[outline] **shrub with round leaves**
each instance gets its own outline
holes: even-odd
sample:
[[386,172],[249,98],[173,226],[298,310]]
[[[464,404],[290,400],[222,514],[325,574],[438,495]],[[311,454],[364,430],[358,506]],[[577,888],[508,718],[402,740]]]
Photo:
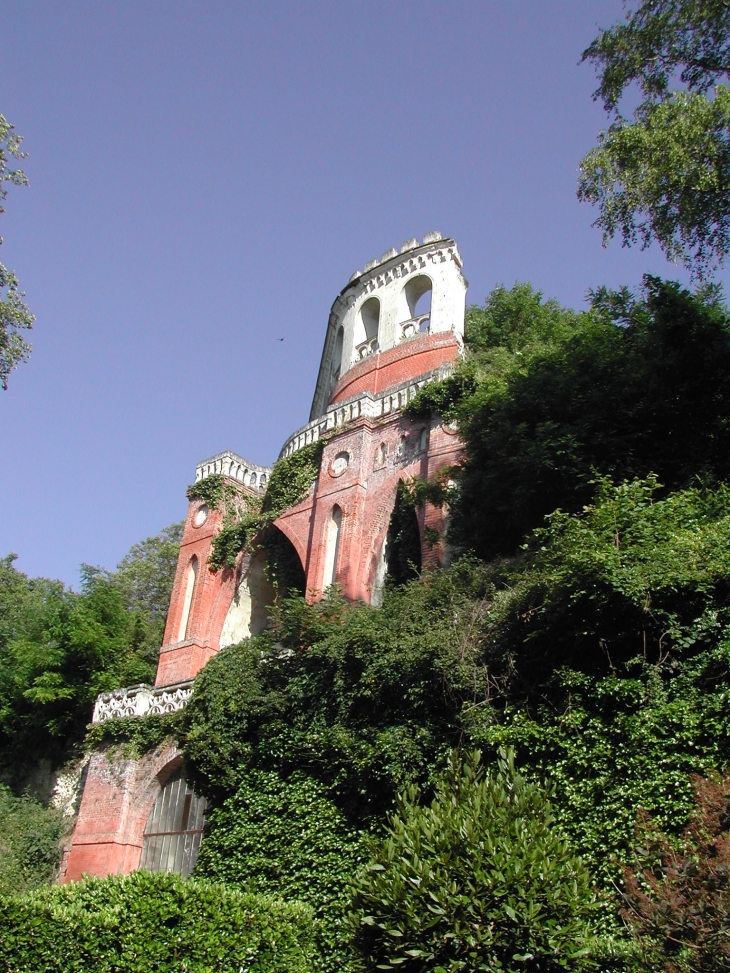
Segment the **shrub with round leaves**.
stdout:
[[486,773],[476,751],[463,760],[455,752],[430,804],[421,804],[415,787],[402,792],[386,840],[373,845],[372,862],[357,878],[352,919],[358,944],[369,968],[457,973],[470,971],[576,971],[590,968],[595,904],[589,874],[557,828],[546,792],[517,773],[512,752],[502,752],[497,769]]

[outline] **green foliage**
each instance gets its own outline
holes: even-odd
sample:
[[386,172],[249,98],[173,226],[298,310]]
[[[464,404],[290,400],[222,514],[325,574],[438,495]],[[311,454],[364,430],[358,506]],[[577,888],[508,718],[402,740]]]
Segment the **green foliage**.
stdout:
[[285,776],[300,769],[327,785],[339,805],[352,820],[364,823],[388,809],[397,790],[411,780],[425,781],[459,738],[461,705],[480,702],[487,690],[481,664],[476,658],[475,623],[483,581],[481,568],[461,565],[451,571],[386,591],[382,609],[347,603],[335,593],[312,606],[302,598],[286,598],[270,632],[228,648],[210,661],[196,680],[195,691],[182,716],[181,735],[190,769],[196,773],[198,789],[217,801],[233,794],[252,768],[271,769]]
[[619,233],[625,247],[639,242],[644,249],[657,241],[669,260],[683,263],[702,276],[724,261],[730,249],[730,193],[727,188],[730,175],[730,88],[718,85],[711,99],[702,93],[678,92],[665,102],[644,104],[636,113],[633,124],[620,119],[599,135],[599,143],[581,160],[578,200],[598,205],[600,213],[593,225],[603,230],[604,246]]
[[587,869],[572,852],[557,826],[550,803],[542,790],[515,771],[513,754],[502,754],[497,769],[485,775],[477,751],[462,763],[455,754],[446,773],[438,780],[432,802],[422,806],[417,788],[411,788],[401,795],[386,840],[373,845],[372,861],[356,883],[354,920],[368,968],[459,971],[581,970],[590,966],[589,955],[594,937],[591,921],[595,903]]
[[48,883],[55,877],[60,858],[60,843],[65,827],[62,814],[53,808],[46,808],[37,801],[29,797],[15,797],[7,787],[0,785],[0,895],[28,892]]
[[620,933],[615,888],[631,855],[635,821],[640,806],[654,814],[658,825],[676,835],[684,827],[692,806],[691,773],[705,773],[730,761],[730,587],[730,494],[725,486],[662,495],[653,479],[615,486],[599,479],[595,501],[578,514],[555,513],[516,557],[486,565],[464,557],[448,570],[387,590],[382,609],[347,604],[334,595],[314,606],[296,598],[285,600],[272,632],[221,652],[199,675],[193,699],[182,716],[181,735],[200,787],[217,806],[233,795],[255,768],[287,776],[298,770],[320,781],[356,828],[377,827],[400,789],[412,782],[431,789],[453,745],[477,745],[494,760],[500,747],[514,746],[525,775],[554,789],[553,814],[602,885],[602,930]]
[[161,715],[149,715],[142,718],[136,717],[116,718],[88,726],[84,744],[86,749],[90,751],[106,746],[120,749],[124,756],[137,757],[154,749],[168,739],[175,739],[179,722],[179,713]]
[[[273,467],[261,508],[239,509],[224,517],[224,525],[213,539],[209,566],[215,571],[222,568],[235,569],[238,555],[247,543],[267,549],[269,577],[273,582],[283,586],[283,591],[304,589],[301,574],[292,560],[290,549],[283,544],[278,532],[272,529],[273,522],[284,510],[297,504],[304,498],[319,474],[321,458],[326,441],[322,439],[303,448],[290,456],[279,459]],[[206,482],[205,480],[189,489],[191,490]]]
[[316,919],[315,938],[318,956],[313,968],[340,973],[351,959],[344,917],[349,882],[354,871],[364,860],[361,834],[350,826],[320,783],[298,771],[286,780],[273,771],[251,770],[242,781],[235,793],[207,815],[206,835],[196,867],[196,874],[253,892],[300,900],[312,908]]
[[212,510],[217,510],[223,498],[226,480],[222,474],[213,474],[191,485],[187,489],[186,494],[188,501],[201,500]]
[[327,439],[323,438],[285,457],[282,457],[274,464],[263,503],[263,512],[277,516],[282,512],[303,500],[318,476],[322,456]]
[[[614,116],[613,125],[599,136],[599,145],[582,160],[578,198],[598,204],[601,212],[595,224],[603,229],[605,243],[619,231],[626,246],[638,240],[646,247],[656,239],[669,259],[681,261],[700,276],[725,259],[730,248],[730,194],[727,187],[730,170],[730,91],[718,82],[730,75],[730,17],[724,0],[641,0],[623,22],[601,32],[582,56],[593,63],[599,75],[599,87],[595,95]],[[620,115],[618,106],[623,94],[637,84],[643,96],[629,123]]]
[[255,516],[245,516],[239,521],[224,524],[220,530],[213,538],[209,565],[212,571],[217,571],[223,568],[231,569],[235,568],[238,555],[245,545],[250,531],[258,528],[259,519]]
[[613,477],[614,481],[656,473],[667,489],[685,488],[699,476],[720,479],[730,478],[730,317],[714,293],[692,294],[674,284],[646,277],[643,293],[638,298],[625,291],[596,291],[591,312],[581,315],[566,311],[520,284],[508,292],[499,287],[490,297],[483,312],[473,314],[469,340],[473,350],[463,367],[474,387],[459,382],[460,369],[447,381],[468,391],[451,403],[467,448],[467,461],[451,474],[459,487],[449,499],[452,509],[452,541],[487,558],[513,552],[527,532],[541,525],[545,515],[558,508],[575,513],[591,500],[596,472]]
[[4,658],[0,678],[0,772],[8,781],[17,782],[25,770],[42,756],[60,762],[70,747],[82,741],[96,695],[115,687],[153,681],[176,562],[181,525],[176,525],[134,547],[121,563],[117,574],[83,565],[81,593],[75,593],[56,581],[29,578],[13,567],[13,556],[0,560],[0,649]]
[[150,970],[197,973],[305,973],[310,969],[308,957],[312,920],[308,908],[296,903],[287,904],[267,897],[251,895],[208,882],[140,871],[123,878],[86,879],[82,881],[0,901],[0,967],[20,973],[69,973],[93,970],[97,973],[146,973]]
[[117,566],[113,576],[114,584],[122,594],[129,609],[140,612],[150,619],[165,619],[169,605],[172,582],[175,574],[184,524],[180,522],[163,529],[160,534],[133,545]]
[[657,830],[656,823],[646,816],[640,820],[638,834],[640,843],[634,872],[627,872],[624,916],[635,936],[636,952],[640,957],[642,970],[651,971],[661,969],[669,973],[723,973],[730,964],[730,832],[730,780],[695,778],[696,806],[689,824],[677,842]]
[[[27,360],[31,351],[31,346],[20,333],[31,328],[34,318],[23,301],[24,293],[20,290],[16,275],[0,263],[0,385],[6,390],[9,373],[19,364]],[[8,195],[4,183],[19,186],[27,185],[28,181],[22,169],[11,167],[11,160],[21,161],[28,154],[21,151],[22,138],[15,131],[14,127],[0,113],[0,214],[4,212],[3,202]]]
[[415,498],[407,484],[400,480],[396,494],[396,499],[386,539],[386,547],[389,579],[395,584],[402,584],[418,576],[421,569],[421,540],[420,531],[415,511]]

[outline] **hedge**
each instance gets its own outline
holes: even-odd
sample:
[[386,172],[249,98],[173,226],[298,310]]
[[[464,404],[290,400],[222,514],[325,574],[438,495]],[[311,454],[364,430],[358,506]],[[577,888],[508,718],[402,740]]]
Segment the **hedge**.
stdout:
[[298,902],[286,903],[267,896],[252,895],[202,880],[184,880],[176,876],[137,871],[126,877],[88,878],[68,886],[47,888],[24,896],[0,898],[0,969],[13,973],[150,973],[306,973],[310,970],[309,955],[312,925],[310,909]]

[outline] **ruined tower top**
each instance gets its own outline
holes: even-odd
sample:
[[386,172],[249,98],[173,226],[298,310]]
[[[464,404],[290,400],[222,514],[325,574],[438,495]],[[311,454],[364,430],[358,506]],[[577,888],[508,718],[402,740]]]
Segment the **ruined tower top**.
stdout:
[[375,394],[392,385],[433,369],[434,351],[448,334],[461,346],[464,328],[465,298],[467,283],[461,272],[462,262],[455,241],[436,231],[426,234],[421,245],[415,238],[404,242],[399,251],[393,248],[354,273],[332,305],[310,417],[312,421],[322,416],[330,403],[343,400],[364,390]]

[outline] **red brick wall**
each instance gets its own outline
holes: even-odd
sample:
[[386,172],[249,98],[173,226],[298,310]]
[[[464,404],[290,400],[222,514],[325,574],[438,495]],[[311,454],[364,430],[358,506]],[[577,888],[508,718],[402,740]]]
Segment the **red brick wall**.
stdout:
[[[385,421],[359,420],[330,440],[324,450],[320,476],[311,495],[302,503],[281,515],[275,523],[291,541],[302,557],[310,597],[317,598],[322,591],[328,527],[334,505],[338,504],[343,513],[336,577],[346,597],[369,602],[381,549],[386,537],[399,480],[416,476],[433,478],[440,468],[458,463],[462,455],[461,441],[439,420],[415,422],[397,414]],[[419,517],[421,532],[427,526],[440,531],[443,527],[443,514],[428,504]],[[423,565],[435,568],[440,562],[443,548],[440,544],[423,546]],[[335,475],[331,465],[339,453],[348,453],[349,463],[343,474]],[[387,454],[384,464],[380,458],[383,445]],[[420,438],[425,431],[425,449]]]
[[138,867],[141,852],[144,828],[151,809],[164,783],[181,762],[180,752],[170,745],[164,745],[138,759],[125,759],[118,751],[98,750],[91,757],[72,843],[60,877],[62,883],[78,880],[85,874],[102,877],[113,874],[126,874]]
[[433,371],[446,362],[455,361],[460,353],[460,346],[453,333],[445,332],[432,335],[425,335],[406,340],[388,351],[371,355],[347,371],[337,383],[330,399],[330,403],[335,403],[367,391],[378,394]]
[[[210,569],[209,562],[213,538],[223,524],[220,511],[210,510],[204,524],[195,527],[195,515],[203,505],[201,501],[190,501],[186,519],[157,673],[155,686],[167,685],[193,678],[219,649],[221,631],[235,591],[237,571],[225,568],[215,572]],[[198,557],[198,571],[187,629],[187,638],[182,641],[178,640],[184,605],[189,565],[194,555]],[[235,480],[229,481],[240,488]]]

